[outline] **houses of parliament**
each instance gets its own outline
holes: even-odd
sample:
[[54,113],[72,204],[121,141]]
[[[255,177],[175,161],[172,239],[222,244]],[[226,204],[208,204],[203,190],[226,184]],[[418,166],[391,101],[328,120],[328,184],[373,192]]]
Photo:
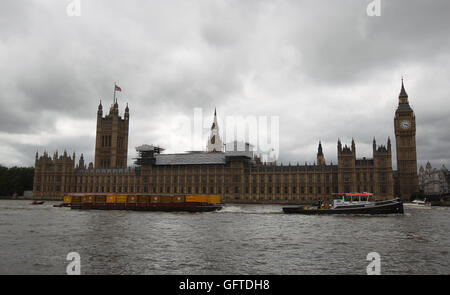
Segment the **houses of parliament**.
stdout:
[[284,165],[264,163],[248,149],[248,145],[242,150],[224,151],[219,132],[216,112],[207,145],[207,151],[203,151],[173,154],[165,154],[162,148],[150,145],[143,145],[136,148],[138,156],[133,167],[127,167],[128,139],[130,112],[127,104],[122,118],[119,113],[119,107],[116,99],[108,111],[104,117],[102,104],[98,105],[94,163],[86,164],[82,153],[77,162],[75,153],[69,156],[66,151],[60,156],[57,151],[52,157],[45,151],[42,156],[36,153],[33,195],[34,199],[61,200],[64,195],[72,193],[97,193],[174,195],[179,194],[214,194],[221,195],[224,202],[233,203],[284,203],[301,204],[314,203],[318,200],[330,200],[333,193],[352,192],[372,192],[377,200],[399,197],[404,200],[409,200],[412,193],[418,191],[418,183],[415,134],[416,130],[415,114],[409,104],[408,97],[402,81],[394,122],[397,171],[392,170],[392,144],[389,137],[384,145],[378,145],[374,137],[372,158],[357,158],[355,140],[347,145],[338,140],[337,145],[337,164],[328,164],[319,142],[317,152],[317,162],[312,165]]

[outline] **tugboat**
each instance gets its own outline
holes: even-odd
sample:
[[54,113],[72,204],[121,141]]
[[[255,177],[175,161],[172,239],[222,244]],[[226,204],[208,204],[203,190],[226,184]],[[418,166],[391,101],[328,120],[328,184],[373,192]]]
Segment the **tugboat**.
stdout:
[[287,214],[305,214],[309,215],[330,214],[367,214],[371,215],[380,214],[403,214],[403,202],[397,198],[392,200],[380,201],[372,201],[373,194],[369,193],[341,193],[336,195],[336,197],[331,204],[320,202],[318,206],[283,207],[283,212]]

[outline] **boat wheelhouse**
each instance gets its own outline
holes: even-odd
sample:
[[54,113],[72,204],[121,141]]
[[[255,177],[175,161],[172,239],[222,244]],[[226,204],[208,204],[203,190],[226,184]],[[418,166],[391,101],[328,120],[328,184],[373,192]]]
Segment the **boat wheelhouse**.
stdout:
[[333,208],[340,208],[346,206],[361,205],[368,204],[372,203],[373,198],[373,194],[371,193],[341,193],[337,194],[333,194],[335,195],[335,199],[333,201]]

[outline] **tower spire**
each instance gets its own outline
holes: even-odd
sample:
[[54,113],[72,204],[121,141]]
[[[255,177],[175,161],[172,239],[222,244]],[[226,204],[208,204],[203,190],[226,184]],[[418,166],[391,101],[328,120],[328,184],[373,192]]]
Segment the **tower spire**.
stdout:
[[214,119],[211,128],[211,132],[208,140],[207,149],[208,152],[220,152],[223,150],[222,141],[220,137],[218,124],[217,121],[217,116],[216,109],[215,107],[214,115]]
[[211,129],[212,130],[217,128],[218,130],[217,118],[216,109],[215,107],[214,116],[213,123]]
[[97,113],[99,117],[102,117],[103,113],[103,109],[101,99],[98,107],[98,111]]
[[399,99],[400,103],[407,103],[408,101],[408,96],[405,89],[404,85],[404,81],[402,76],[401,82],[402,80],[401,91],[399,95]]
[[317,164],[320,165],[325,165],[325,161],[323,152],[321,142],[320,140],[319,143],[317,157]]
[[319,139],[318,151],[318,155],[323,155],[322,144],[321,146],[321,142]]

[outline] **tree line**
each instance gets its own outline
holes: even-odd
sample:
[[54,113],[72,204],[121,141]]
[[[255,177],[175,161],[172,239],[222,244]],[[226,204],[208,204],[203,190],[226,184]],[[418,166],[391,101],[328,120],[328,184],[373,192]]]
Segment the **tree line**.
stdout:
[[34,167],[12,167],[10,168],[0,165],[0,196],[11,196],[15,194],[19,195],[23,195],[23,192],[27,190],[33,190]]

